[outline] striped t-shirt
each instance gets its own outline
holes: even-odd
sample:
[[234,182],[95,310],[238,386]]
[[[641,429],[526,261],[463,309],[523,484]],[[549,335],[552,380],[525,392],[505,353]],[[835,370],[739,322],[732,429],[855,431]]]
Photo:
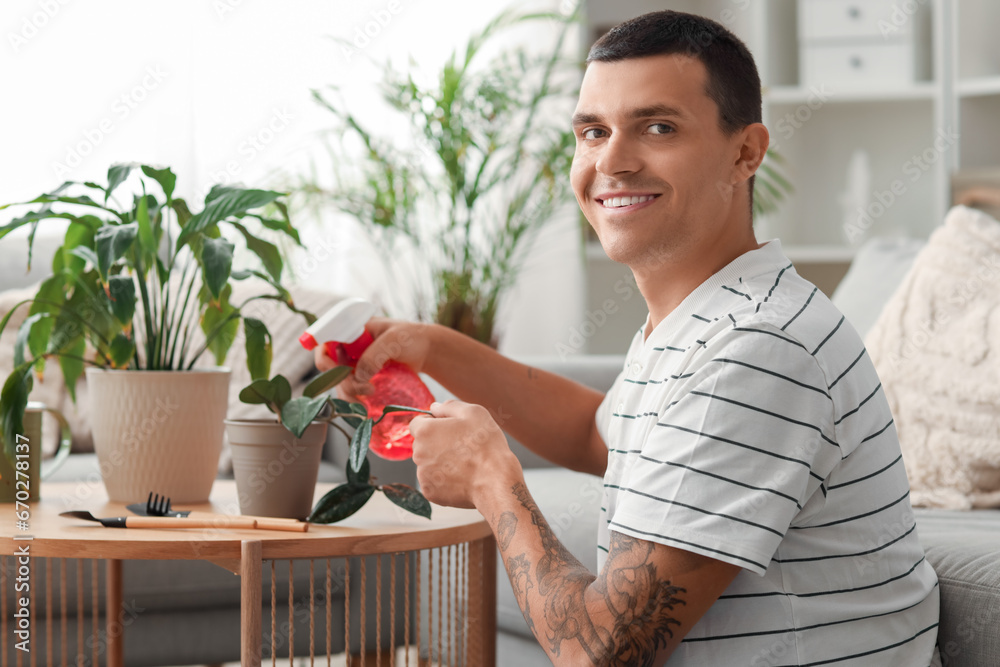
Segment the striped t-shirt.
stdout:
[[597,412],[598,429],[610,449],[598,539],[598,568],[604,567],[611,530],[705,555],[745,568],[672,654],[669,665],[751,665],[925,666],[930,663],[937,632],[939,609],[937,579],[917,539],[908,483],[891,414],[877,375],[856,332],[823,294],[797,274],[776,240],[741,256],[698,287],[644,339],[644,326],[631,343],[624,368]]

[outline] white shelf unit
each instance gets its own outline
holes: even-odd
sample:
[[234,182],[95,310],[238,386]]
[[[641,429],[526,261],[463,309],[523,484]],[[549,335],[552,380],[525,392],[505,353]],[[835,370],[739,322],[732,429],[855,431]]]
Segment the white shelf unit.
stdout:
[[[758,238],[780,237],[787,254],[805,275],[830,293],[860,244],[871,236],[904,236],[925,238],[940,224],[951,203],[950,176],[959,169],[1000,166],[1000,40],[995,36],[1000,23],[1000,3],[996,0],[887,0],[902,9],[917,6],[927,13],[927,31],[919,36],[929,60],[920,79],[865,87],[804,85],[800,78],[800,48],[797,0],[587,0],[584,53],[602,31],[624,20],[651,11],[671,9],[699,14],[720,22],[742,38],[754,54],[764,86],[763,115],[774,145],[785,159],[784,169],[795,190],[775,214],[757,221]],[[870,176],[863,191],[870,225],[856,211],[843,205],[848,187],[848,167],[857,150],[866,152]],[[855,0],[858,7],[867,12],[886,0]],[[610,261],[600,251],[587,253],[591,266]],[[848,6],[849,0],[819,0]],[[606,351],[599,344],[588,348],[590,352]],[[809,268],[817,269],[817,279],[809,276]],[[821,284],[819,273],[832,282]],[[590,297],[588,307],[600,303]],[[851,235],[844,227],[854,223]]]

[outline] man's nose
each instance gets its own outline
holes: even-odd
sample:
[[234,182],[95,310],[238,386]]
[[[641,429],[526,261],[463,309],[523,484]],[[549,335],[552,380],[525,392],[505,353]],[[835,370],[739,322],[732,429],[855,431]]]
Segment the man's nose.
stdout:
[[641,158],[636,146],[628,137],[615,132],[605,143],[595,166],[598,172],[608,175],[637,172],[641,167]]

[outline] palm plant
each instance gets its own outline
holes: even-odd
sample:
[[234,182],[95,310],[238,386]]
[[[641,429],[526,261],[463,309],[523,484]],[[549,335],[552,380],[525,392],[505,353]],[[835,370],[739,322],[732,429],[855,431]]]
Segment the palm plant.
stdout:
[[[395,141],[373,133],[334,90],[312,91],[316,100],[334,115],[336,126],[327,145],[335,176],[331,186],[314,176],[301,179],[295,189],[311,207],[330,205],[358,221],[378,250],[388,272],[400,286],[423,282],[402,280],[393,258],[405,248],[426,262],[432,290],[416,294],[418,316],[455,328],[481,341],[495,344],[496,314],[504,292],[512,284],[535,235],[568,199],[568,173],[575,141],[565,121],[579,75],[561,56],[569,22],[553,14],[517,15],[504,12],[468,41],[462,53],[454,51],[431,85],[422,84],[413,64],[402,75],[387,65],[380,89],[385,104],[408,121],[416,149],[400,148]],[[502,30],[520,23],[544,19],[563,21],[551,52],[535,57],[522,50],[506,51],[482,65],[484,47]]]

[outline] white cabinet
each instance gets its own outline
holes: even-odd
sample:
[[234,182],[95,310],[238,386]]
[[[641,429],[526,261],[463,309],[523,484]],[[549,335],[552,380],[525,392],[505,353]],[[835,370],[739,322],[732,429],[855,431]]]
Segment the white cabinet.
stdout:
[[[589,41],[616,23],[649,11],[672,9],[704,15],[730,28],[747,43],[757,62],[764,87],[764,119],[795,190],[776,214],[757,220],[758,238],[780,237],[787,252],[803,274],[840,276],[858,246],[871,236],[897,235],[924,238],[941,223],[951,201],[950,178],[958,170],[1000,166],[1000,1],[987,0],[587,0],[586,11]],[[881,74],[877,86],[857,74],[855,58],[862,58],[861,67],[877,68]],[[588,352],[605,352],[621,346],[616,339],[606,347],[590,346]],[[602,260],[598,247],[588,254],[591,267]],[[825,285],[818,283],[828,293],[836,283]],[[607,332],[604,339],[610,340],[619,334]]]

